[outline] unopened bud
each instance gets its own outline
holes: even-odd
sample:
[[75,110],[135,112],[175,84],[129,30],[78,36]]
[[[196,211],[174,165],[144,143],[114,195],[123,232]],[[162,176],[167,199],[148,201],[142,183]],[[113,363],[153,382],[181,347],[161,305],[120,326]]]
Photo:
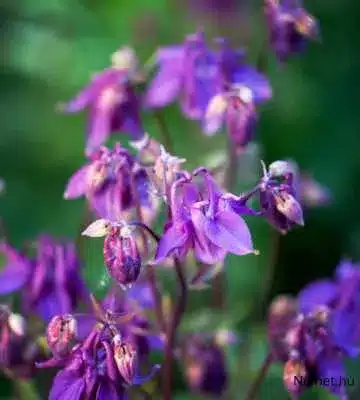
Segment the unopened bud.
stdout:
[[114,359],[119,372],[122,377],[126,383],[131,385],[136,375],[138,358],[136,350],[130,343],[125,343],[120,340],[114,339]]
[[277,210],[282,214],[289,220],[301,226],[304,226],[303,213],[300,203],[295,199],[295,197],[285,191],[281,191],[280,193],[274,195],[275,202]]
[[110,274],[120,285],[127,285],[136,281],[140,273],[141,267],[141,258],[134,234],[128,228],[122,228],[120,229],[113,229],[113,232],[106,237],[104,243],[104,260]]
[[284,385],[291,395],[299,395],[306,386],[305,381],[306,383],[307,377],[307,371],[305,365],[302,361],[292,359],[287,361],[284,367],[283,375],[283,379]]
[[77,323],[75,319],[72,315],[68,314],[66,315],[58,316],[54,316],[49,323],[47,329],[46,333],[47,341],[49,347],[54,354],[60,356],[67,354],[71,349],[73,345],[77,335]]

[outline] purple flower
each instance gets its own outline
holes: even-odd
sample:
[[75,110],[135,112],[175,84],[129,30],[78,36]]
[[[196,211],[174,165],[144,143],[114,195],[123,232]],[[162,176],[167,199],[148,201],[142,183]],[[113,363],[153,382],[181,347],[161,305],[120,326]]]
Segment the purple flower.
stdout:
[[[171,255],[175,255],[182,260],[190,249],[194,250],[197,259],[206,264],[213,264],[223,260],[228,252],[240,255],[254,253],[251,236],[247,226],[242,218],[227,207],[227,202],[222,199],[222,193],[206,170],[201,170],[201,173],[195,172],[192,177],[179,179],[172,184],[170,198],[171,218],[166,225],[164,233],[158,245],[155,262],[160,262]],[[197,187],[195,177],[198,173],[202,179]]]
[[86,150],[86,154],[89,155],[98,150],[100,146],[104,144],[112,132],[121,130],[129,133],[134,140],[140,139],[143,135],[139,112],[139,101],[131,83],[136,75],[137,71],[136,58],[132,49],[128,48],[122,48],[112,56],[112,61],[113,65],[102,72],[95,74],[90,84],[86,87],[71,101],[63,106],[63,111],[68,112],[77,112],[87,107],[89,108],[88,126]]
[[153,210],[155,206],[150,194],[149,187],[150,184],[146,172],[135,161],[129,152],[123,148],[117,143],[113,151],[103,146],[96,154],[91,156],[90,162],[78,170],[70,179],[67,185],[64,195],[65,199],[74,199],[84,195],[89,202],[90,206],[100,218],[105,218],[113,221],[117,221],[124,218],[124,212],[134,206],[136,202],[140,202],[140,208]]
[[68,313],[74,310],[79,301],[85,297],[86,290],[79,272],[80,265],[76,254],[75,247],[72,243],[56,243],[48,236],[41,236],[37,242],[37,256],[33,259],[29,259],[19,253],[8,245],[3,243],[0,247],[0,251],[7,257],[8,262],[0,275],[0,294],[5,295],[21,289],[23,297],[23,306],[26,311],[31,311],[40,315],[43,319],[48,320],[53,316],[60,313]]
[[216,88],[217,83],[216,78],[217,71],[215,54],[208,48],[205,42],[205,38],[203,32],[199,32],[194,34],[187,36],[183,45],[172,46],[161,48],[156,52],[156,61],[159,66],[159,70],[150,85],[145,96],[145,106],[152,108],[164,107],[179,97],[183,113],[190,119],[200,119],[204,112],[208,102]]
[[301,5],[301,0],[265,0],[265,12],[269,33],[269,40],[273,50],[277,58],[280,62],[286,61],[290,55],[302,51],[309,39],[314,39],[318,37],[318,26],[316,21]]
[[223,349],[211,338],[205,338],[198,335],[190,336],[186,341],[184,351],[184,358],[186,377],[187,382],[192,391],[202,395],[221,396],[226,389],[228,380],[228,376]]
[[300,180],[300,199],[302,204],[306,207],[315,207],[327,205],[331,202],[331,194],[329,189],[318,182],[306,174],[302,174]]
[[238,151],[242,151],[253,138],[254,130],[256,126],[257,118],[256,107],[270,99],[272,95],[272,89],[266,77],[251,67],[245,64],[244,57],[240,57],[227,48],[225,43],[221,51],[220,66],[222,66],[223,75],[223,79],[226,84],[221,90],[214,94],[209,103],[203,121],[203,129],[206,134],[212,135],[218,131],[225,122],[229,135],[233,141]]
[[[250,191],[237,197],[233,196],[228,197],[229,206],[236,212],[240,212],[245,209],[248,214],[264,216],[269,222],[283,234],[287,233],[293,226],[297,225],[304,226],[302,209],[298,199],[296,175],[294,174],[292,164],[285,161],[276,161],[270,165],[268,172],[263,162],[263,176],[257,186]],[[260,212],[247,207],[248,201],[253,198],[257,195],[260,203]]]
[[[127,313],[118,314],[119,307],[124,310],[120,300],[112,290],[106,298],[101,306],[93,299],[95,318],[87,317],[88,321],[93,320],[93,325],[84,336],[82,340],[72,348],[71,352],[62,354],[54,353],[55,357],[42,363],[38,363],[38,367],[42,368],[58,366],[63,369],[55,376],[50,394],[50,400],[59,399],[63,400],[70,399],[93,398],[98,400],[127,399],[126,388],[132,385],[142,384],[153,377],[159,366],[154,366],[149,375],[143,377],[138,374],[139,350],[126,330],[131,329],[128,325],[135,326],[132,315]],[[81,319],[78,319],[78,324],[81,324]]]

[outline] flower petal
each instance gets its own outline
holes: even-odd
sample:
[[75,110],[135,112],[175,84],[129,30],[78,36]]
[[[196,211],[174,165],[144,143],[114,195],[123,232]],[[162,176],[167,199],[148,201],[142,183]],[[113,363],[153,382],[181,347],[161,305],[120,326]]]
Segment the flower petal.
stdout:
[[20,289],[20,288],[24,286],[29,277],[31,270],[31,266],[29,261],[28,261],[13,249],[9,246],[3,243],[4,244],[0,244],[0,253],[2,253],[8,258],[7,262],[3,268],[0,272],[0,295],[6,295]]
[[243,219],[238,215],[229,211],[221,211],[216,214],[215,219],[209,219],[204,216],[199,217],[203,226],[204,231],[207,237],[216,245],[228,252],[239,255],[249,254],[254,252],[251,235],[247,225]]
[[161,262],[166,258],[175,250],[185,245],[188,238],[189,234],[186,224],[178,225],[174,224],[169,228],[168,228],[162,237],[158,245],[155,258],[154,263],[157,264]]
[[85,381],[81,378],[77,378],[72,372],[68,371],[60,371],[56,376],[53,383],[49,396],[49,400],[81,400],[82,396],[85,389]]
[[253,68],[249,66],[244,65],[236,71],[233,76],[233,82],[236,84],[240,84],[247,87],[251,90],[255,103],[260,103],[264,102],[268,100],[272,97],[272,89],[270,84],[266,76],[260,73]]
[[74,199],[84,195],[86,189],[88,170],[89,166],[87,165],[83,167],[82,167],[72,175],[72,176],[68,182],[64,193],[64,198],[67,199]]
[[122,397],[120,393],[119,394],[113,384],[105,380],[102,380],[100,384],[96,395],[96,399],[99,400],[116,400],[123,399],[123,395]]
[[145,94],[145,106],[150,108],[151,107],[157,107],[155,108],[163,107],[167,105],[173,101],[180,91],[181,85],[181,74],[178,68],[169,62],[164,62],[160,67],[160,69],[156,75],[153,79]]
[[316,307],[320,305],[329,305],[335,298],[337,293],[337,287],[334,283],[329,280],[320,280],[313,283],[308,284],[304,289],[299,292],[298,298],[299,310],[304,313],[308,313],[312,311]]
[[105,107],[95,105],[90,108],[88,118],[88,130],[86,144],[86,150],[85,148],[86,155],[90,155],[94,152],[99,149],[99,147],[105,143],[111,132],[111,125],[113,114],[115,111],[115,106],[113,105]]
[[109,221],[106,219],[98,219],[92,223],[82,232],[82,236],[95,237],[103,237],[107,235],[111,226]]
[[227,106],[227,102],[223,95],[219,94],[214,96],[213,96],[208,105],[206,111],[202,125],[203,130],[206,135],[212,135],[216,133],[221,127],[224,121],[224,117]]

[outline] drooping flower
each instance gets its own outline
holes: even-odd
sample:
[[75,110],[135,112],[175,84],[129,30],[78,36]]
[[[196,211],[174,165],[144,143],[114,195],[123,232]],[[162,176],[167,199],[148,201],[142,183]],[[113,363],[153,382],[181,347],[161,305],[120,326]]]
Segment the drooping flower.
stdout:
[[156,211],[157,204],[153,201],[151,193],[149,189],[150,183],[146,172],[135,160],[133,156],[125,149],[116,143],[114,150],[103,147],[95,154],[91,157],[89,162],[77,171],[70,179],[67,185],[64,195],[65,199],[74,199],[84,195],[87,199],[91,208],[95,211],[98,217],[116,221],[124,218],[124,212],[132,208],[138,203],[143,210],[149,210]]
[[150,108],[160,108],[169,104],[179,97],[183,113],[189,118],[197,120],[201,118],[204,112],[208,102],[216,88],[217,71],[215,54],[209,49],[205,41],[204,33],[200,32],[186,36],[184,44],[160,48],[156,54],[156,62],[159,66],[159,70],[150,85],[145,96],[145,105]]
[[133,140],[137,140],[141,138],[143,134],[139,112],[139,100],[134,90],[133,83],[138,77],[137,60],[133,50],[127,47],[123,47],[112,56],[112,66],[99,73],[95,74],[89,85],[82,90],[73,100],[61,107],[64,112],[77,112],[85,108],[89,108],[87,140],[86,141],[86,154],[90,155],[101,147],[113,131],[124,131],[130,134]]
[[227,388],[228,376],[224,352],[222,348],[215,342],[213,338],[205,338],[198,335],[193,335],[186,339],[183,351],[186,381],[192,391],[200,395],[221,396]]
[[[139,349],[130,334],[132,327],[139,326],[133,313],[118,313],[119,308],[124,310],[122,300],[117,298],[112,290],[100,306],[93,297],[94,315],[86,318],[94,323],[87,330],[81,329],[84,334],[77,344],[68,352],[60,354],[55,352],[53,358],[38,364],[39,368],[59,366],[63,369],[55,376],[49,398],[53,400],[80,399],[84,397],[98,400],[127,399],[126,390],[128,386],[142,384],[153,377],[159,366],[155,365],[148,376],[139,376]],[[82,318],[82,323],[86,322]]]
[[[246,224],[242,218],[227,207],[227,203],[222,198],[223,194],[206,170],[203,169],[199,172],[195,171],[191,176],[181,178],[172,184],[169,202],[171,211],[171,219],[168,223],[158,245],[155,262],[160,262],[171,255],[175,255],[182,260],[191,248],[194,252],[197,259],[206,264],[214,264],[224,259],[228,252],[240,255],[254,253],[252,245],[251,236]],[[195,178],[196,174],[202,177],[201,181],[196,185]]]
[[86,290],[80,274],[80,263],[77,257],[75,247],[72,243],[61,243],[55,242],[50,236],[41,236],[36,243],[37,253],[35,258],[28,259],[9,245],[4,243],[0,245],[0,250],[7,258],[7,263],[0,274],[0,294],[5,295],[22,289],[23,303],[24,310],[33,312],[39,315],[45,320],[50,320],[52,316],[61,313],[68,313],[73,311],[81,299],[85,298]]
[[273,50],[277,58],[280,62],[284,62],[293,54],[302,51],[309,39],[315,39],[319,36],[317,20],[302,7],[301,0],[265,0],[265,15],[267,22],[269,34],[269,40]]
[[329,383],[326,388],[341,399],[347,399],[344,385],[340,385],[336,377],[345,376],[344,357],[357,357],[360,353],[360,327],[359,322],[360,309],[359,305],[360,279],[359,269],[354,267],[348,262],[343,262],[337,269],[338,282],[323,280],[315,282],[305,287],[300,293],[297,300],[287,297],[282,297],[275,300],[269,310],[268,325],[268,335],[272,357],[276,360],[285,363],[284,374],[284,384],[293,397],[297,398],[306,388],[326,379]]

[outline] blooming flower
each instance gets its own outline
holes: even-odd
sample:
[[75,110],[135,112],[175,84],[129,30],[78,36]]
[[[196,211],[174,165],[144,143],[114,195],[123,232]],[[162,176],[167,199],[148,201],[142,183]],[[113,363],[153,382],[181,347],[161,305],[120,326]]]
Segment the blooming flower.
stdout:
[[[360,353],[360,327],[359,323],[360,301],[360,269],[347,262],[342,262],[337,270],[338,281],[323,280],[315,282],[305,287],[299,294],[297,300],[286,297],[282,297],[275,300],[270,308],[268,322],[268,330],[271,352],[274,359],[279,360],[285,363],[284,374],[284,385],[296,399],[306,387],[315,383],[320,379],[329,379],[330,384],[327,388],[341,399],[347,399],[344,386],[340,385],[331,378],[345,376],[344,357],[357,357]],[[293,384],[295,375],[298,379],[303,379],[306,385]]]
[[216,85],[216,58],[213,52],[209,50],[205,42],[205,38],[203,32],[199,32],[194,34],[187,36],[183,45],[179,45],[160,48],[156,54],[156,61],[159,66],[159,70],[150,85],[145,96],[145,106],[152,108],[156,108],[163,107],[174,101],[179,96],[183,113],[190,119],[200,119]]
[[90,155],[103,145],[112,132],[121,130],[131,134],[132,139],[136,140],[141,138],[143,134],[139,112],[139,101],[132,85],[138,74],[136,56],[131,48],[124,47],[117,51],[112,57],[112,66],[99,73],[95,74],[89,85],[82,90],[75,98],[61,107],[64,112],[77,112],[87,107],[89,108],[89,117],[86,150],[86,154]]
[[76,306],[81,298],[84,298],[86,291],[79,270],[80,266],[73,243],[60,243],[54,242],[52,238],[48,236],[41,236],[37,242],[37,256],[33,259],[29,259],[5,243],[1,243],[0,250],[7,258],[8,262],[0,274],[0,294],[5,295],[21,289],[23,297],[23,305],[25,310],[34,312],[40,315],[43,319],[48,320],[56,314],[71,312]]
[[155,262],[160,262],[165,258],[173,254],[177,255],[181,260],[189,250],[193,249],[198,260],[207,264],[213,264],[223,260],[228,252],[240,255],[248,254],[254,252],[252,245],[251,236],[246,224],[241,217],[228,208],[225,201],[222,201],[222,193],[207,171],[203,169],[200,174],[203,178],[201,182],[203,187],[197,186],[194,182],[195,174],[189,178],[181,178],[172,184],[170,197],[171,219],[166,225],[164,234],[160,240],[157,250]]
[[142,209],[151,210],[156,209],[156,205],[152,200],[151,194],[149,188],[149,181],[146,172],[135,161],[131,154],[117,143],[113,151],[103,146],[97,153],[91,156],[89,162],[78,170],[70,179],[67,185],[64,195],[65,199],[74,199],[84,195],[89,202],[90,206],[100,218],[104,218],[116,221],[124,218],[124,211],[128,210],[138,202]]
[[278,60],[281,62],[288,60],[289,56],[302,50],[309,39],[314,39],[318,37],[318,26],[316,21],[301,5],[301,0],[265,0],[265,12],[269,33],[269,40]]

